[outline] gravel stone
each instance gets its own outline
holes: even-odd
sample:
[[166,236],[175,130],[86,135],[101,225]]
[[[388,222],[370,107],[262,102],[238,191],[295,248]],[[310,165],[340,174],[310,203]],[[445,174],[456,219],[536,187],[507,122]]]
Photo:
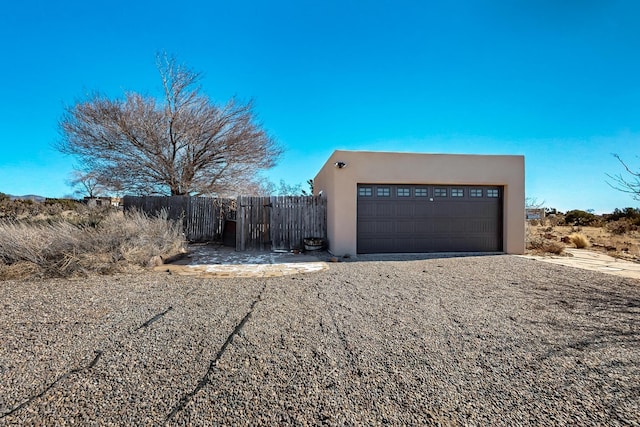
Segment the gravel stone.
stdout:
[[0,425],[383,425],[640,425],[640,281],[503,255],[388,261],[351,260],[333,264],[323,272],[268,278],[196,278],[156,272],[75,280],[9,281],[0,283]]

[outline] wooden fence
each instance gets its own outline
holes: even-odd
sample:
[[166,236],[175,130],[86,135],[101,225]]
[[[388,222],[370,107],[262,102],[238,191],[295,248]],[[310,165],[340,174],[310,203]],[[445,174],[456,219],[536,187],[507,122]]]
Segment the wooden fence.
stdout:
[[303,196],[297,197],[282,196],[278,197],[271,197],[271,216],[270,229],[273,248],[284,249],[300,249],[304,248],[303,239],[308,238],[320,238],[326,240],[327,233],[326,226],[326,198],[311,196]]
[[[164,197],[149,196],[145,197],[125,196],[124,201],[125,210],[136,208],[150,214],[157,214],[164,210],[170,219],[182,220],[186,237],[189,241],[196,242],[223,241],[223,236],[226,244],[235,245],[237,251],[254,250],[287,250],[300,249],[304,247],[303,239],[310,237],[326,239],[326,199],[313,196],[287,196],[255,197],[241,196],[236,199],[220,199],[182,196]],[[234,234],[229,240],[229,232]]]
[[242,251],[251,249],[260,250],[270,249],[277,250],[284,250],[301,249],[305,246],[302,239],[312,237],[326,239],[326,199],[312,196],[288,196],[254,197],[240,196],[238,200],[237,229],[236,238],[236,249]]
[[138,209],[150,215],[157,215],[164,211],[170,220],[183,220],[183,227],[187,240],[194,242],[218,241],[222,239],[223,229],[226,220],[234,220],[236,212],[235,199],[222,199],[181,196],[164,197],[160,196],[149,196],[143,197],[125,196],[123,202],[125,210]]

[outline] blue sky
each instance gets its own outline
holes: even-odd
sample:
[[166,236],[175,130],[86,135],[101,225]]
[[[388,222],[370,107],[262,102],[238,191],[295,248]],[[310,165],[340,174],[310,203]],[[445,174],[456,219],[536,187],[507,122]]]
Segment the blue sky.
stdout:
[[279,140],[286,151],[278,166],[266,174],[269,180],[295,185],[313,177],[335,149],[488,154],[525,154],[527,195],[559,209],[593,209],[597,212],[610,212],[615,208],[640,205],[629,196],[609,188],[606,175],[623,171],[611,153],[618,153],[637,170],[640,164],[640,2],[611,0],[363,1],[335,0],[313,1],[116,1],[10,0],[3,5],[0,22],[2,101],[0,105],[0,192],[60,197],[73,192],[66,183],[75,161],[51,148],[58,138],[57,123],[65,106],[96,90],[117,98],[126,90],[159,94],[159,81],[155,63],[156,52],[165,51],[204,75],[203,91],[220,103],[235,95],[242,100],[253,99],[262,124]]

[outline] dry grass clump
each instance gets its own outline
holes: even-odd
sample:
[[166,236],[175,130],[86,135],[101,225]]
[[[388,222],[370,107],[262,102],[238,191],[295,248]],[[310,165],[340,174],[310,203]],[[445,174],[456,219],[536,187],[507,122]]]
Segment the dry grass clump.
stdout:
[[132,268],[145,266],[153,256],[167,257],[177,255],[184,250],[185,242],[180,223],[167,220],[166,216],[151,217],[139,212],[132,212],[124,214],[120,212],[110,212],[94,226],[80,225],[64,221],[49,223],[33,223],[12,221],[0,222],[0,279],[38,276],[43,277],[66,277],[96,273],[103,274],[127,270]]
[[560,242],[553,240],[547,239],[543,237],[535,237],[528,240],[527,245],[527,249],[535,252],[542,253],[549,253],[558,255],[562,253],[565,249],[565,245]]
[[5,280],[20,279],[28,277],[34,277],[41,276],[42,270],[39,266],[31,262],[25,261],[21,261],[10,265],[5,265],[0,262],[0,280]]
[[577,247],[575,248],[586,248],[590,246],[590,244],[589,240],[584,234],[580,233],[572,233],[569,237],[569,241]]
[[100,231],[99,236],[105,252],[109,253],[119,260],[123,260],[130,264],[145,266],[153,256],[158,256],[165,258],[170,257],[184,252],[186,243],[180,222],[168,220],[165,212],[158,217],[151,217],[139,211],[132,211],[125,214],[113,214],[101,221],[97,229]]

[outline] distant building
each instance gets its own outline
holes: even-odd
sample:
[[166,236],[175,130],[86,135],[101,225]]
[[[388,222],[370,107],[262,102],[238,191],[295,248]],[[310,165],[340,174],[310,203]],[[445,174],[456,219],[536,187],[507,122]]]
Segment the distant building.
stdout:
[[84,197],[84,202],[87,206],[91,207],[95,207],[99,206],[101,207],[105,206],[119,207],[122,203],[122,199],[119,197]]
[[544,208],[527,208],[525,212],[526,212],[526,219],[529,220],[540,220],[545,218],[545,212]]

